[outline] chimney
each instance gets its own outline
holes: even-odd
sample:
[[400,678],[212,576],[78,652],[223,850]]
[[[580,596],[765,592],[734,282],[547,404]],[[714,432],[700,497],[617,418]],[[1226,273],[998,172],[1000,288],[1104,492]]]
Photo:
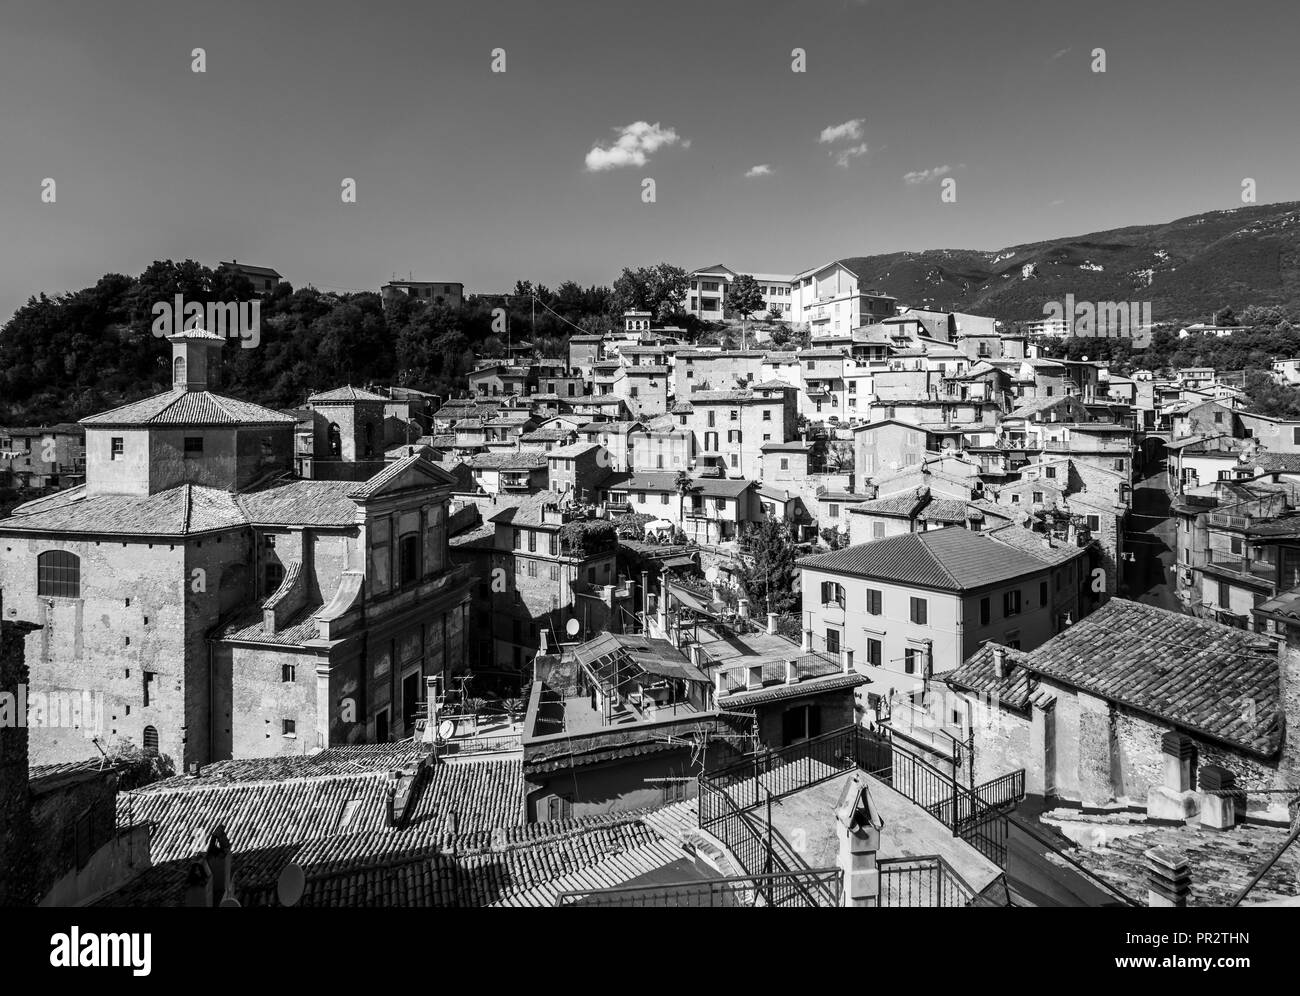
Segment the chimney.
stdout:
[[1190,866],[1186,856],[1183,852],[1167,847],[1155,847],[1144,852],[1148,890],[1148,907],[1185,907],[1190,889]]
[[839,653],[841,670],[843,674],[847,675],[852,673],[852,668],[851,663],[850,652],[847,648],[841,647]]
[[994,673],[995,677],[999,679],[1003,679],[1007,676],[1006,653],[1006,647],[999,645],[994,645],[991,650]]
[[777,623],[778,617],[776,613],[768,612],[767,615],[767,627],[766,631],[768,635],[776,635],[777,631]]
[[1199,768],[1199,785],[1202,795],[1200,821],[1200,826],[1218,830],[1229,830],[1235,826],[1237,813],[1236,806],[1238,795],[1235,789],[1235,777],[1231,772],[1219,765],[1204,765]]
[[798,682],[797,666],[795,660],[787,659],[785,662],[785,682],[788,684],[794,684]]

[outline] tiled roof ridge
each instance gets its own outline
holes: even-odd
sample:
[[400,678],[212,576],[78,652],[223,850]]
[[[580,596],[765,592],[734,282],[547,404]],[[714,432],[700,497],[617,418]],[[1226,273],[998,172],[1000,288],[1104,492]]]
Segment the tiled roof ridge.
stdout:
[[393,771],[402,770],[401,766],[368,768],[363,766],[359,766],[357,770],[299,774],[278,778],[270,776],[251,779],[242,779],[215,774],[195,776],[180,775],[121,793],[119,798],[127,798],[139,795],[160,795],[170,793],[192,793],[206,790],[214,792],[292,785],[329,783],[351,779],[372,778],[387,780]]

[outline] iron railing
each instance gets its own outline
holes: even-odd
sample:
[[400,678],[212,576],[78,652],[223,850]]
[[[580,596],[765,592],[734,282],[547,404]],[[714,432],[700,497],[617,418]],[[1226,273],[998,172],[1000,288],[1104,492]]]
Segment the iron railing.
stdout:
[[909,858],[879,860],[877,864],[879,875],[879,905],[883,907],[965,907],[982,905],[976,892],[957,874],[941,855],[929,855]]
[[664,885],[628,886],[594,890],[561,892],[556,899],[555,906],[644,907],[751,907],[768,905],[766,897],[780,891],[790,880],[798,880],[809,892],[823,892],[832,894],[838,906],[842,887],[842,872],[835,868],[828,868],[767,875],[734,876],[697,882]]
[[721,842],[748,876],[764,876],[765,882],[761,897],[762,905],[806,907],[838,905],[838,894],[801,880],[801,876],[810,870],[769,823],[766,832],[761,831],[736,805],[726,792],[701,779],[698,803],[699,811],[699,826]]

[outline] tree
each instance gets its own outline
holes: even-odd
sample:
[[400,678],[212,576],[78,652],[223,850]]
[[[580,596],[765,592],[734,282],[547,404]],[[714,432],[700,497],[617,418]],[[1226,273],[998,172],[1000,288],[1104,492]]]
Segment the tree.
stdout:
[[764,606],[764,611],[785,614],[799,608],[799,597],[794,591],[796,575],[796,554],[785,523],[769,516],[765,518],[760,526],[748,534],[745,546],[745,558],[739,573],[739,582],[752,606]]
[[1285,308],[1277,306],[1254,305],[1252,304],[1243,309],[1239,317],[1239,321],[1243,326],[1252,327],[1258,330],[1289,331],[1294,327]]
[[742,349],[745,345],[748,318],[763,306],[763,294],[753,275],[740,274],[728,286],[724,308],[742,316]]
[[828,527],[821,530],[820,534],[822,539],[829,547],[833,551],[845,548],[848,544],[848,536],[836,527]]
[[614,284],[612,291],[612,308],[617,315],[625,311],[650,311],[658,320],[670,320],[682,313],[682,307],[689,285],[689,275],[682,269],[667,263],[660,263],[653,266],[635,269],[625,268]]

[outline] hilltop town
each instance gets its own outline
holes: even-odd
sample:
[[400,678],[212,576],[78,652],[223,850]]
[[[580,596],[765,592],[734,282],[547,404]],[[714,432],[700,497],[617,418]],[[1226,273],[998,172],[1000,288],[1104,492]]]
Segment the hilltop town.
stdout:
[[[511,327],[446,396],[397,383],[334,383],[279,409],[237,397],[226,372],[251,338],[198,323],[168,325],[154,342],[169,388],[69,423],[0,429],[0,485],[25,492],[0,525],[0,778],[5,810],[0,904],[426,906],[520,905],[1166,906],[1294,903],[1300,859],[1292,848],[1300,756],[1300,420],[1255,411],[1238,370],[1145,368],[1051,355],[1051,337],[1077,330],[913,306],[878,290],[861,259],[840,259],[798,274],[749,273],[718,264],[690,272],[678,308],[691,330],[653,310],[626,309],[606,332],[572,328],[558,347]],[[384,308],[465,307],[463,283],[412,279],[383,285]],[[260,294],[275,295],[279,272],[228,262]],[[1300,358],[1272,357],[1270,375],[1280,387],[1300,382]],[[1183,330],[1231,336],[1230,325]]]

